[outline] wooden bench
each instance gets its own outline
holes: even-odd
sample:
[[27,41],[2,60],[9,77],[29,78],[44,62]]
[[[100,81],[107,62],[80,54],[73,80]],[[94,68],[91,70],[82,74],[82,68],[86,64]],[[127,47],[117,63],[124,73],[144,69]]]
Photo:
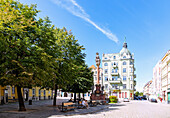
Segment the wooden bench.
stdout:
[[91,107],[96,106],[97,106],[98,102],[97,104],[97,101],[93,100],[91,102],[90,100],[90,105]]
[[62,105],[57,107],[60,109],[58,110],[63,111],[74,110],[76,108],[75,103],[71,102],[62,102]]
[[87,107],[82,105],[82,101],[78,101],[78,105],[77,108],[80,109],[86,108]]

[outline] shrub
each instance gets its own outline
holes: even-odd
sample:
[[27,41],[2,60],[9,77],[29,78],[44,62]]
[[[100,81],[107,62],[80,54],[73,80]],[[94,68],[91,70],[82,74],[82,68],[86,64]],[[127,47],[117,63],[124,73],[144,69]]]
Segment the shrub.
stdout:
[[110,96],[109,98],[109,102],[112,103],[117,103],[118,99],[117,100],[117,96]]

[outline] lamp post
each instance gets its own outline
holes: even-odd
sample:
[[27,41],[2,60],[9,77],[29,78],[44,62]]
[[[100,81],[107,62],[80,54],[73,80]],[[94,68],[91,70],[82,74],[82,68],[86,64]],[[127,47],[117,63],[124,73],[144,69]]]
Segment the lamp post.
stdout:
[[99,86],[99,76],[100,72],[99,68],[100,64],[100,59],[98,51],[96,54],[96,59],[95,59],[97,67],[97,83]]

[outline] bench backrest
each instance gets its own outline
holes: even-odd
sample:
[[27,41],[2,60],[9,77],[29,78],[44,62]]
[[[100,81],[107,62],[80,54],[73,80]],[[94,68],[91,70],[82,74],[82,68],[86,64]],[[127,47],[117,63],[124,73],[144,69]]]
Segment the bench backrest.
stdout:
[[63,106],[73,105],[75,103],[71,102],[66,102],[68,103],[63,103],[62,102]]

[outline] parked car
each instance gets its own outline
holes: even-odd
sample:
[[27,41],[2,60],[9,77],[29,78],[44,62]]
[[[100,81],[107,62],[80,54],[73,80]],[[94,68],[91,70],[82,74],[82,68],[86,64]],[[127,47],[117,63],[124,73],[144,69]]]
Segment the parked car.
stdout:
[[124,102],[129,102],[129,99],[128,98],[124,98],[123,101]]
[[152,97],[150,101],[153,102],[157,103],[157,99],[153,98]]

